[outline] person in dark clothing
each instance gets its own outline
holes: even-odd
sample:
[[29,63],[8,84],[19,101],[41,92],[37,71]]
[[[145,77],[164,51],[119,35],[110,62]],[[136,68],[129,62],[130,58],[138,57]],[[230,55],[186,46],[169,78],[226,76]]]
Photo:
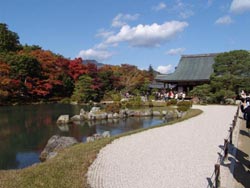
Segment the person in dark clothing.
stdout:
[[248,133],[249,133],[250,125],[250,105],[248,105],[244,110],[244,116],[246,117],[244,117],[246,120],[246,128],[248,129]]

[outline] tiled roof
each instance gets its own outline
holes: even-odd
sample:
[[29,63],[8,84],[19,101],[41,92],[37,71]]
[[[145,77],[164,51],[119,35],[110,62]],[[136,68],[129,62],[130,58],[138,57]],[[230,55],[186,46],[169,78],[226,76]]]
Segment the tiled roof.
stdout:
[[157,75],[155,79],[157,81],[167,81],[171,82],[171,81],[175,82],[180,81],[208,81],[210,77],[210,76],[213,72],[213,67],[211,66],[215,63],[214,59],[217,54],[202,54],[200,55],[183,55],[174,73],[162,75],[164,74],[161,74]]

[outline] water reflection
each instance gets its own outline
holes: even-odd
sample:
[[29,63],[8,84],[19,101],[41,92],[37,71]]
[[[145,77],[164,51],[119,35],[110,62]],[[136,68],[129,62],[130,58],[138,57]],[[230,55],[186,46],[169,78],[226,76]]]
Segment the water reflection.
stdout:
[[38,158],[37,159],[37,155],[39,155],[39,153],[35,152],[18,152],[16,155],[16,161],[18,165],[17,164],[17,168],[22,168],[32,165],[30,164],[34,164],[40,162]]
[[39,162],[39,155],[50,137],[56,134],[75,137],[80,142],[85,142],[87,137],[97,133],[101,134],[105,131],[110,131],[110,135],[115,135],[132,130],[140,128],[145,128],[159,124],[163,122],[160,118],[137,118],[135,117],[127,119],[120,119],[106,120],[87,122],[79,122],[69,125],[63,125],[57,126],[55,123],[60,114],[68,114],[72,116],[79,113],[82,106],[58,104],[52,104],[48,105],[23,106],[5,107],[0,107],[0,169],[10,169],[23,168]]

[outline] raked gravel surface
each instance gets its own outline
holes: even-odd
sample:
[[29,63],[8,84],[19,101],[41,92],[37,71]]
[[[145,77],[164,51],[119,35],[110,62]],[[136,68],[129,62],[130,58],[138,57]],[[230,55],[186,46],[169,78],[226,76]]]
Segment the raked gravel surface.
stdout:
[[139,133],[117,139],[102,149],[94,162],[89,168],[87,175],[88,184],[93,188],[204,188],[208,187],[208,179],[212,176],[214,169],[214,165],[217,161],[221,150],[220,146],[224,144],[224,140],[228,135],[228,131],[237,109],[237,106],[230,106],[211,105],[207,106],[193,106],[204,111],[202,114],[196,117],[168,126],[152,129]]

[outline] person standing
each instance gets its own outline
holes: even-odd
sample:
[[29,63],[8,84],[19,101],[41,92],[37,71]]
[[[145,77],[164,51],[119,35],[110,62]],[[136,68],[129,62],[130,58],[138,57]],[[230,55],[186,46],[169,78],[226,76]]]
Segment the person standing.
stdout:
[[250,106],[248,101],[246,107],[244,110],[244,118],[246,121],[246,128],[248,129],[248,133],[250,133],[249,131],[250,127]]

